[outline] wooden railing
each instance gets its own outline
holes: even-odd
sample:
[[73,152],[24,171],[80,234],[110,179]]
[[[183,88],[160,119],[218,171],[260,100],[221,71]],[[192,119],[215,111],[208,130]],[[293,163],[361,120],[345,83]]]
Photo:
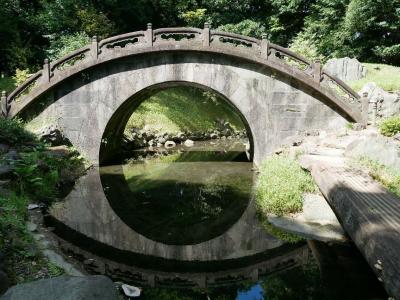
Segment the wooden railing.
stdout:
[[181,45],[187,45],[200,50],[205,48],[220,49],[237,49],[248,52],[260,59],[271,61],[289,70],[295,69],[305,76],[315,84],[321,85],[326,88],[343,102],[352,105],[361,111],[362,107],[359,95],[338,78],[321,71],[320,61],[312,62],[285,48],[269,42],[265,35],[261,40],[236,34],[211,30],[209,24],[205,23],[204,29],[194,28],[164,28],[153,30],[152,25],[148,23],[147,30],[134,32],[111,37],[98,42],[94,36],[91,44],[79,49],[56,61],[50,63],[46,58],[42,70],[33,75],[6,97],[2,92],[2,113],[6,116],[13,102],[17,101],[31,91],[43,85],[48,84],[56,78],[62,78],[64,73],[83,62],[92,62],[100,61],[110,53],[117,51],[121,52],[136,49],[169,45],[177,47]]

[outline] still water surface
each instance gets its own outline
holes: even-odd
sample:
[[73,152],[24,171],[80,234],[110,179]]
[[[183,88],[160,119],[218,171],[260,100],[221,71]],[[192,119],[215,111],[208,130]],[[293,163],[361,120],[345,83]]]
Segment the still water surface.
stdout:
[[52,207],[47,222],[64,241],[64,250],[81,260],[90,272],[106,274],[114,279],[145,287],[141,299],[384,299],[384,292],[359,254],[351,245],[330,246],[313,241],[288,244],[276,238],[265,230],[257,215],[253,194],[256,175],[245,153],[245,141],[226,141],[199,142],[190,148],[179,146],[162,155],[155,149],[144,149],[133,154],[134,160],[118,165],[106,166],[90,170],[87,175],[78,182],[73,192],[64,201]]

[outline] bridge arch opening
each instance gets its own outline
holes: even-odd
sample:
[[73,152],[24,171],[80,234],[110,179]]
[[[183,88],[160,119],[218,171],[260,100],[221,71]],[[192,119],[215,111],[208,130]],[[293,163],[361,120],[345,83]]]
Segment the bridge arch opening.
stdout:
[[[172,245],[191,245],[200,243],[216,238],[234,226],[248,208],[252,195],[254,176],[252,169],[252,148],[253,140],[249,125],[239,110],[224,96],[200,85],[187,82],[168,82],[150,87],[135,94],[122,104],[110,119],[103,136],[100,151],[100,177],[104,192],[113,210],[125,224],[151,240]],[[171,116],[178,119],[171,125],[166,122]],[[174,132],[167,131],[177,125],[183,125]],[[155,126],[158,121],[163,124],[164,128]],[[160,114],[155,110],[161,106]],[[169,116],[162,115],[168,113],[165,109],[169,110]]]
[[[248,121],[246,119],[240,109],[236,107],[228,97],[209,87],[194,82],[180,81],[173,81],[156,84],[148,87],[136,93],[126,100],[112,115],[107,124],[102,137],[99,154],[99,165],[105,165],[118,162],[122,154],[121,144],[126,136],[130,120],[135,121],[134,113],[141,105],[153,96],[165,91],[176,89],[185,89],[190,93],[201,93],[204,95],[195,100],[191,100],[195,105],[194,101],[207,101],[207,98],[215,103],[224,107],[225,117],[227,112],[231,114],[229,117],[235,121],[234,129],[240,130],[239,126],[243,127],[244,134],[248,141],[246,148],[247,156],[249,161],[253,161],[254,151],[254,137]],[[233,120],[225,120],[222,115],[218,117],[218,112],[215,112],[215,125],[223,128],[223,124],[218,124],[218,122],[228,122]],[[187,110],[188,115],[194,107],[189,107],[182,108]],[[222,133],[217,137],[225,137]],[[198,120],[205,116],[200,116],[196,119]],[[187,119],[186,124],[192,121]],[[165,94],[158,96],[165,97]],[[186,103],[190,106],[190,101]],[[133,122],[136,126],[138,122]],[[212,137],[207,138],[212,139]]]

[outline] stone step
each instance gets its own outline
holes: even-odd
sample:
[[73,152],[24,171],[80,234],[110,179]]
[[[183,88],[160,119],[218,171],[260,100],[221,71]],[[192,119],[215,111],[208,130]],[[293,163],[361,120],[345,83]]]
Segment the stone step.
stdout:
[[325,147],[317,147],[317,148],[310,150],[308,154],[311,155],[316,155],[334,157],[339,157],[344,155],[345,150],[341,149]]
[[334,213],[323,196],[316,194],[303,194],[303,212],[292,216],[284,216],[280,217],[273,215],[268,215],[268,221],[276,227],[303,237],[307,239],[317,240],[325,242],[343,242],[348,241],[346,234]]
[[342,157],[338,156],[334,156],[314,155],[307,154],[299,157],[298,161],[302,167],[303,168],[309,170],[310,172],[314,165],[329,165],[340,166],[344,167],[345,165],[345,159]]

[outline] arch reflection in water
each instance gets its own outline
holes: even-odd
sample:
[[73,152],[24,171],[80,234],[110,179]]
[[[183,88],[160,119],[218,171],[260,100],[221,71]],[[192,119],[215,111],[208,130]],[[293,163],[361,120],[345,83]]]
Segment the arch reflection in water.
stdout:
[[[179,147],[168,156],[144,161],[137,161],[127,164],[101,167],[100,172],[104,190],[112,208],[123,221],[134,230],[153,240],[168,244],[177,245],[197,244],[221,235],[231,227],[240,218],[247,206],[251,197],[254,173],[251,171],[252,163],[243,160],[244,142],[236,142],[235,147],[230,146],[229,152],[223,148],[223,143],[219,142],[219,149],[213,145],[216,150],[210,150],[209,142],[197,143],[195,148],[184,152]],[[137,151],[137,155],[146,153]]]

